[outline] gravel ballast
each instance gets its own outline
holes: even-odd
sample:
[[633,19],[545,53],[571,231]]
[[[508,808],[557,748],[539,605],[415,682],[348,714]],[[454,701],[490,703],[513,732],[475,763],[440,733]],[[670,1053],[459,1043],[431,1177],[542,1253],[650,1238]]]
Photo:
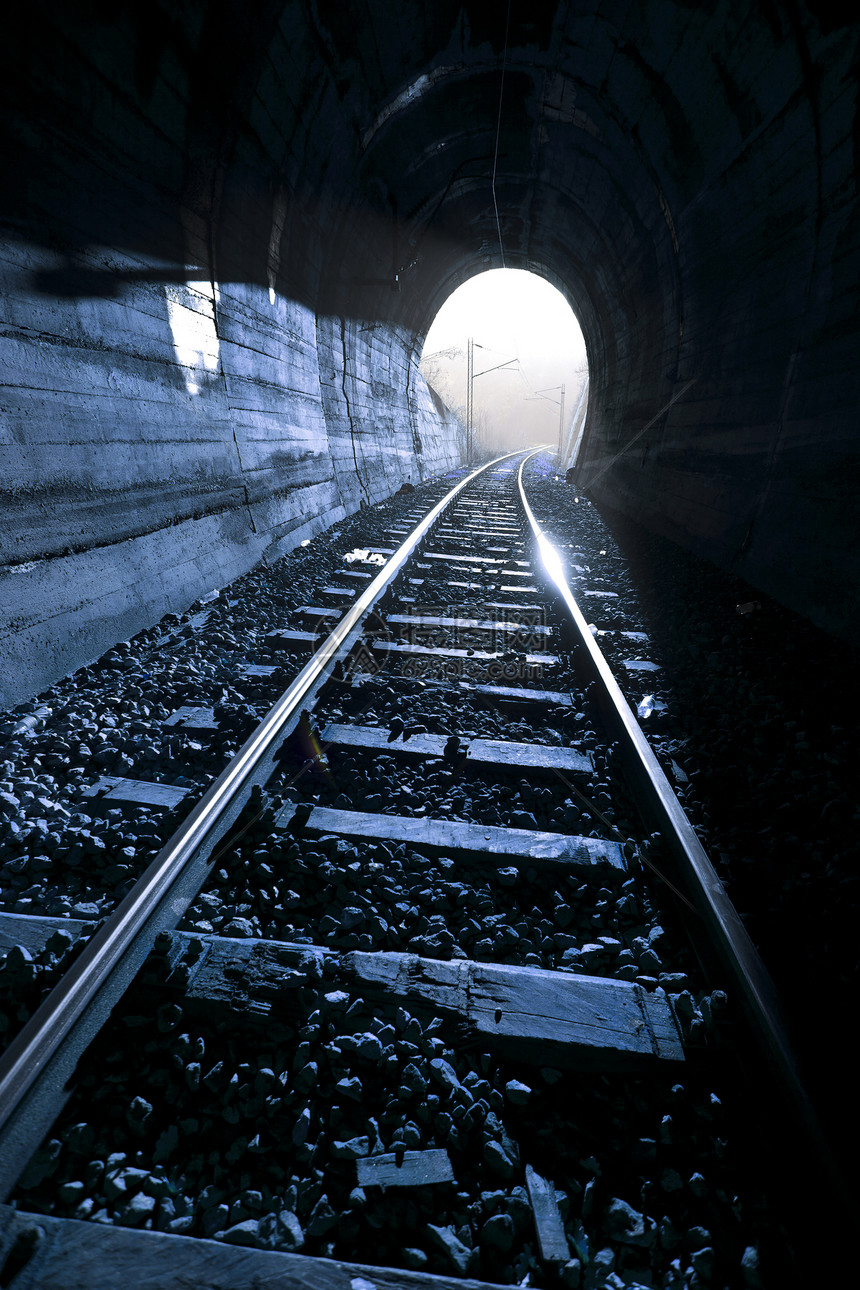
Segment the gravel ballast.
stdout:
[[[612,512],[602,513],[542,459],[527,468],[527,488],[538,519],[566,555],[574,594],[598,634],[598,641],[634,711],[649,695],[654,707],[641,724],[781,992],[808,1085],[836,1153],[851,1178],[860,1140],[854,1072],[844,1060],[845,1018],[853,1012],[859,973],[855,929],[860,919],[860,876],[857,839],[860,822],[854,767],[859,744],[857,710],[847,699],[858,671],[856,648],[830,637],[755,588]],[[619,592],[620,612],[612,599],[584,594],[609,587]],[[635,671],[624,663],[637,660],[659,665],[655,671]],[[618,629],[642,633],[640,640],[618,635]]]
[[[738,1132],[736,1094],[692,1060],[682,1076],[646,1081],[522,1068],[469,1048],[446,1023],[365,1004],[333,982],[312,984],[302,1017],[247,1033],[132,996],[89,1054],[77,1094],[24,1178],[16,1203],[64,1216],[205,1236],[258,1248],[292,1250],[537,1286],[757,1286],[760,1245],[764,1267],[777,1268],[790,1244],[754,1178],[755,1139]],[[708,1055],[714,982],[706,983],[677,928],[666,889],[640,883],[641,858],[660,868],[660,843],[644,833],[598,734],[591,699],[563,654],[551,680],[502,683],[549,685],[570,697],[571,708],[541,707],[511,720],[473,703],[461,681],[494,679],[467,657],[445,681],[392,666],[357,686],[332,691],[313,715],[309,735],[340,719],[398,732],[429,730],[466,746],[474,738],[512,739],[578,749],[594,757],[594,771],[575,785],[498,775],[455,776],[445,757],[413,761],[349,750],[308,760],[301,746],[285,749],[270,805],[239,845],[224,854],[181,925],[196,933],[524,965],[633,981],[672,995],[692,1055]],[[295,667],[269,634],[302,625],[300,612],[346,567],[373,572],[373,566],[343,557],[379,541],[379,517],[407,526],[406,509],[426,510],[453,482],[447,477],[365,513],[126,644],[10,715],[0,731],[5,827],[0,854],[0,909],[98,921],[116,904],[182,814],[137,807],[97,813],[80,789],[106,773],[185,787],[193,803],[283,689]],[[736,899],[754,859],[737,846],[746,825],[716,829],[691,715],[702,677],[680,693],[647,614],[648,601],[601,516],[547,470],[535,470],[537,517],[567,545],[576,593],[644,726]],[[270,830],[283,801],[619,838],[632,864],[629,874],[554,877],[523,868],[470,867],[421,848]],[[456,1183],[423,1188],[419,1197],[358,1195],[354,1163],[370,1153],[448,1149]],[[61,933],[37,956],[14,947],[0,970],[0,1023],[11,1037],[76,950]],[[524,1177],[529,1162],[557,1187],[571,1257],[557,1273],[540,1264]],[[472,571],[460,592],[446,586],[444,566],[412,594],[425,607],[485,619],[500,580]],[[184,703],[215,709],[218,737],[170,732],[163,722]],[[733,616],[742,633],[760,621],[757,610]],[[486,639],[459,632],[458,645],[479,651]],[[242,672],[253,664],[276,667],[271,677]],[[506,659],[516,676],[522,646]]]

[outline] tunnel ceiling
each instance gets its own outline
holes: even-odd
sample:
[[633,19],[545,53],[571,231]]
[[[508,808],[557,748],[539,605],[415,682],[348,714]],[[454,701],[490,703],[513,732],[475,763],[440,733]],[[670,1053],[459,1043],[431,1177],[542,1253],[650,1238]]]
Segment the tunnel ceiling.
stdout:
[[[689,0],[511,2],[507,32],[505,4],[372,0],[308,3],[160,4],[141,3],[28,5],[29,27],[7,71],[9,151],[26,183],[6,170],[7,214],[27,218],[20,199],[38,177],[44,192],[32,194],[32,214],[50,238],[52,205],[68,245],[68,201],[78,195],[81,242],[147,248],[169,261],[198,264],[217,254],[216,275],[225,280],[276,280],[280,290],[330,311],[384,317],[424,331],[449,291],[474,272],[504,264],[541,273],[565,291],[582,320],[595,358],[603,346],[621,344],[622,323],[647,310],[651,325],[684,334],[684,305],[679,279],[685,254],[677,224],[694,206],[701,213],[694,237],[709,238],[709,202],[764,134],[778,132],[795,116],[793,145],[809,154],[813,175],[820,146],[822,74],[838,83],[856,70],[856,28],[838,25],[836,4],[699,4]],[[66,184],[38,135],[40,125],[53,130],[62,112],[75,178]],[[142,226],[134,192],[154,182],[166,199],[162,227]],[[815,218],[814,193],[797,194],[794,216]],[[495,162],[501,245],[490,186]]]
[[[298,14],[288,7],[274,35],[251,114],[286,118],[285,136],[294,142],[297,128],[306,141],[296,167],[287,159],[283,169],[285,290],[300,282],[323,310],[388,317],[423,332],[448,293],[474,271],[504,265],[541,272],[566,292],[583,322],[593,353],[599,353],[611,329],[600,324],[609,300],[633,317],[641,299],[663,327],[678,326],[671,202],[701,185],[703,167],[682,107],[660,79],[672,47],[672,21],[667,13],[654,40],[646,14],[620,31],[611,6],[512,5],[507,40],[504,6],[442,4],[431,6],[352,5],[323,7],[297,43]],[[324,224],[326,253],[314,281],[304,281],[310,266],[300,258],[309,218]],[[706,35],[685,6],[672,16],[694,45]],[[711,57],[717,64],[736,34],[723,28]],[[494,215],[492,183],[495,166],[499,224]]]
[[[510,6],[448,0],[224,0],[206,3],[90,2],[26,5],[23,35],[6,50],[3,220],[13,236],[36,238],[65,257],[38,284],[46,294],[94,296],[119,292],[126,269],[81,266],[81,250],[96,245],[147,255],[166,278],[259,283],[318,312],[400,328],[416,347],[445,297],[469,275],[503,265],[540,272],[565,293],[581,322],[588,349],[592,389],[584,457],[621,507],[791,600],[786,508],[798,505],[820,602],[805,609],[823,621],[839,587],[811,547],[849,541],[846,471],[854,440],[856,296],[860,267],[856,213],[860,28],[833,0],[700,3],[696,0],[511,0]],[[809,480],[810,447],[820,455]]]

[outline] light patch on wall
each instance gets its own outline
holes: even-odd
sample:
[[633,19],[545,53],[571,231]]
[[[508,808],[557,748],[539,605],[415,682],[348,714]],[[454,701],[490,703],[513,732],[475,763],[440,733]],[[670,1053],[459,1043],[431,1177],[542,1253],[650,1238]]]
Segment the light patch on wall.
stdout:
[[218,373],[220,360],[220,349],[217,331],[215,312],[220,296],[217,285],[202,281],[190,281],[183,284],[167,285],[166,294],[168,316],[176,359],[181,368],[187,391],[191,395],[198,395]]

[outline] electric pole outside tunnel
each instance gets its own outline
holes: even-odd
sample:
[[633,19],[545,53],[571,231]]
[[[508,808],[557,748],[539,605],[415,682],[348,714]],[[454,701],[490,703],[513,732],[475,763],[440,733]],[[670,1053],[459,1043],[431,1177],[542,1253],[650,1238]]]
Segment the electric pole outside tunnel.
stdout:
[[[532,395],[526,397],[530,400],[543,399],[560,407],[559,421],[558,444],[558,458],[560,463],[562,458],[563,446],[564,418],[565,392],[565,383],[559,386],[551,387],[536,392]],[[549,394],[560,390],[560,399],[549,398]]]
[[476,373],[474,369],[474,349],[490,349],[469,337],[467,344],[467,390],[466,421],[467,461],[471,463],[474,455],[474,394],[473,387],[475,379],[491,372],[503,369],[517,370],[521,372],[519,357],[514,357]]

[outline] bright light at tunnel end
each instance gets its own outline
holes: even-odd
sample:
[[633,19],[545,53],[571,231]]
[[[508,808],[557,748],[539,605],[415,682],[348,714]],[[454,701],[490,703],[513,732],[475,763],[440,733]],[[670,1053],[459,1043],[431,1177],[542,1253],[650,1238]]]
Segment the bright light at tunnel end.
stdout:
[[469,441],[480,455],[514,450],[551,439],[555,445],[565,444],[588,376],[585,342],[578,322],[564,294],[537,273],[516,269],[494,269],[474,274],[445,300],[427,333],[420,363],[425,379],[472,433]]

